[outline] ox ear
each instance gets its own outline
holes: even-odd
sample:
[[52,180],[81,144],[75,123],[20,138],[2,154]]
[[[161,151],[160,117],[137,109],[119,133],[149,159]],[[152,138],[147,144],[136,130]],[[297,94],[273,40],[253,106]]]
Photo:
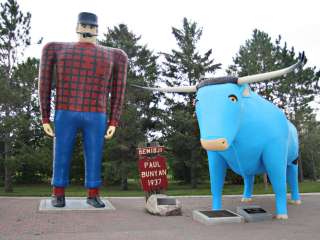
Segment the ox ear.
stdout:
[[250,97],[251,95],[251,90],[248,84],[243,84],[241,87],[241,92],[243,97]]

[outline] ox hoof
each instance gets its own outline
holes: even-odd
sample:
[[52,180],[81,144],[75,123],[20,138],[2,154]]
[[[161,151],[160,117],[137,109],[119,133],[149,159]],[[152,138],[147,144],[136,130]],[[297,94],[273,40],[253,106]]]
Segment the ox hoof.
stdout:
[[301,205],[302,203],[302,201],[300,200],[289,200],[289,204],[294,205]]
[[287,220],[288,219],[288,215],[286,214],[279,214],[274,217],[274,218],[278,220]]
[[253,202],[253,199],[251,198],[244,198],[244,196],[241,200],[241,202]]

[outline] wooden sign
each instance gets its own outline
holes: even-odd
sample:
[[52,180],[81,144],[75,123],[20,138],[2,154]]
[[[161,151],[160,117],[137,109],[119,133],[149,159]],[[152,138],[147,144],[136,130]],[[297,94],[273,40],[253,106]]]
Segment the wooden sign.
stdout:
[[167,178],[167,174],[166,159],[161,156],[157,156],[153,158],[148,157],[144,157],[140,158],[138,163],[139,167],[140,178],[143,189],[145,192],[149,192],[167,188],[168,184]]
[[147,147],[137,148],[137,152],[139,156],[151,154],[158,154],[164,152],[164,149],[166,149],[162,146],[156,146],[154,147]]

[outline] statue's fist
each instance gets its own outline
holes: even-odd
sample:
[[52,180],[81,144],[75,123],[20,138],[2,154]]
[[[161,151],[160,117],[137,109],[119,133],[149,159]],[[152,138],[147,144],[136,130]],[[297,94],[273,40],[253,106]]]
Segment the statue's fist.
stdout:
[[45,123],[44,125],[43,123],[43,128],[46,134],[51,137],[54,137],[54,133],[49,123]]
[[106,138],[107,140],[112,138],[115,132],[116,128],[115,126],[109,126],[105,136],[105,140]]

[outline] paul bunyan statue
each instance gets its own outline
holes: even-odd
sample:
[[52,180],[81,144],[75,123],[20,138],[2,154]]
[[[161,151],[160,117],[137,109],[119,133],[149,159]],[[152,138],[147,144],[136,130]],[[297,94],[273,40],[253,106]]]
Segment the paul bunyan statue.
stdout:
[[287,74],[297,68],[302,67],[306,60],[302,53],[298,62],[287,68],[271,72],[241,77],[234,77],[230,76],[224,77],[205,79],[195,86],[152,88],[146,87],[142,88],[154,91],[184,93],[196,93],[195,105],[200,131],[202,147],[207,150],[212,194],[212,210],[218,210],[222,209],[222,192],[227,168],[231,169],[244,178],[244,191],[242,201],[251,201],[254,179],[255,174],[267,173],[272,185],[275,196],[277,219],[287,219],[286,181],[289,185],[291,190],[291,203],[299,205],[301,201],[298,188],[298,167],[297,163],[298,153],[298,139],[297,130],[280,109],[249,89],[248,83],[264,81]]
[[[106,207],[99,195],[99,189],[101,185],[101,163],[103,150],[104,138],[109,139],[114,135],[119,119],[124,98],[128,62],[126,53],[119,49],[104,47],[97,44],[98,23],[96,14],[85,12],[81,12],[78,17],[78,21],[76,29],[78,36],[78,42],[52,42],[45,45],[42,52],[39,79],[39,97],[43,126],[45,133],[54,138],[54,151],[52,185],[53,191],[51,203],[55,207],[65,207],[65,189],[69,183],[69,174],[73,148],[78,131],[82,132],[84,148],[85,168],[85,186],[87,190],[87,203],[96,208]],[[53,75],[57,75],[55,87],[56,93],[55,101],[54,132],[50,124],[51,93],[53,86]],[[107,114],[109,95],[110,94],[110,109],[109,119]]]

